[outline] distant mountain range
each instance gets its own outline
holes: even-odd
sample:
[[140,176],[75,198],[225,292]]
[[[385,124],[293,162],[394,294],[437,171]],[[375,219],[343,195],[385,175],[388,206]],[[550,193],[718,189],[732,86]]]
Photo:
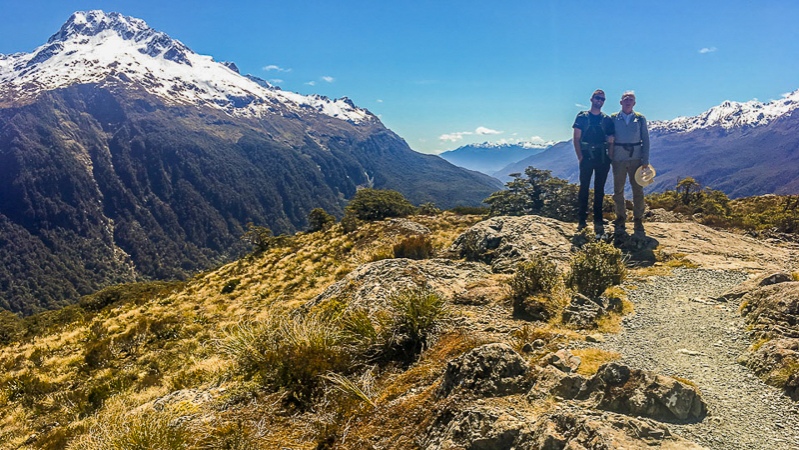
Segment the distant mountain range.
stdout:
[[[654,121],[650,123],[651,150],[651,162],[658,172],[655,182],[645,189],[645,193],[674,189],[679,179],[689,176],[706,186],[723,191],[733,198],[773,193],[780,194],[799,194],[799,117],[799,91],[795,91],[778,100],[764,103],[755,101],[742,103],[728,101],[694,117],[681,117],[667,121]],[[578,182],[577,162],[571,140],[557,144],[541,153],[509,165],[493,175],[507,182],[509,173],[522,172],[529,166],[553,171],[553,175]]]
[[491,175],[509,164],[519,161],[525,158],[539,153],[551,147],[553,143],[546,143],[542,144],[529,142],[507,143],[486,143],[465,145],[454,150],[444,152],[438,155],[454,165]]
[[196,54],[180,42],[147,26],[144,21],[114,13],[76,12],[48,42],[32,52],[0,56],[0,307],[25,314],[61,305],[108,284],[141,279],[183,277],[241,252],[240,238],[249,222],[287,233],[304,228],[309,210],[320,206],[336,216],[360,186],[400,190],[412,203],[433,202],[439,206],[476,205],[503,185],[495,179],[454,166],[439,157],[412,152],[404,140],[385,127],[376,116],[345,98],[335,100],[283,91],[256,77],[240,75],[233,63],[217,63],[210,57]]

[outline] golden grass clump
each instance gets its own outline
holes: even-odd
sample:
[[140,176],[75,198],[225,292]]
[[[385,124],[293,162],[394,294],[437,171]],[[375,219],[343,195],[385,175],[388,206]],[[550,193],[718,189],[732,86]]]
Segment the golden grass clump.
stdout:
[[571,349],[572,354],[582,359],[577,371],[578,374],[589,377],[594,375],[598,371],[599,367],[606,363],[620,360],[622,356],[620,353],[594,348]]

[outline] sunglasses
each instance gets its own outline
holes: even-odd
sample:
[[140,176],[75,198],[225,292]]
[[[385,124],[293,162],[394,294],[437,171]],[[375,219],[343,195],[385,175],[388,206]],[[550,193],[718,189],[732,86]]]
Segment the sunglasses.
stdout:
[[606,100],[605,97],[601,97],[595,96],[592,98],[599,101],[604,101]]

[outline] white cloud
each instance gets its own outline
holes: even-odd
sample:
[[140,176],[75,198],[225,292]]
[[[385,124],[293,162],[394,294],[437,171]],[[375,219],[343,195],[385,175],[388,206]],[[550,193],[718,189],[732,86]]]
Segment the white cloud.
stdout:
[[269,82],[273,84],[280,84],[284,82],[284,80],[282,79],[270,79]]
[[383,100],[381,99],[377,99],[376,102],[379,103],[383,103]]
[[700,55],[701,54],[703,54],[715,52],[717,51],[717,48],[715,47],[705,47],[699,50]]
[[334,77],[328,76],[322,76],[321,79],[326,82],[328,83],[332,83],[335,81]]
[[442,134],[439,138],[439,140],[444,141],[454,142],[462,140],[464,135],[471,135],[474,133],[470,132],[456,132],[452,133]]
[[304,84],[311,86],[315,86],[316,84],[316,82],[314,81],[310,81]]
[[588,109],[589,107],[589,106],[577,103],[576,102],[575,106],[582,109]]
[[504,132],[490,129],[482,126],[480,126],[476,128],[475,133],[481,135],[494,135],[501,134]]
[[289,72],[292,70],[289,67],[288,69],[280,67],[276,65],[268,65],[261,68],[265,71]]

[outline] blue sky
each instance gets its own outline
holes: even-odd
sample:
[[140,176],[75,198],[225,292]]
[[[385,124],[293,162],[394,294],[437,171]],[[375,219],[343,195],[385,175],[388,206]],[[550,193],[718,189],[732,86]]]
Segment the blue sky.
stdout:
[[218,61],[234,61],[242,71],[270,80],[286,90],[348,98],[376,114],[415,150],[434,154],[473,142],[569,139],[573,118],[597,87],[605,90],[608,96],[605,112],[617,111],[620,93],[632,88],[638,95],[637,110],[653,120],[695,115],[724,101],[772,100],[799,87],[799,2],[791,1],[588,1],[365,0],[311,1],[296,0],[219,2],[171,0],[87,1],[1,0],[0,53],[29,52],[46,41],[75,10],[101,9],[138,17],[202,54],[211,55]]

